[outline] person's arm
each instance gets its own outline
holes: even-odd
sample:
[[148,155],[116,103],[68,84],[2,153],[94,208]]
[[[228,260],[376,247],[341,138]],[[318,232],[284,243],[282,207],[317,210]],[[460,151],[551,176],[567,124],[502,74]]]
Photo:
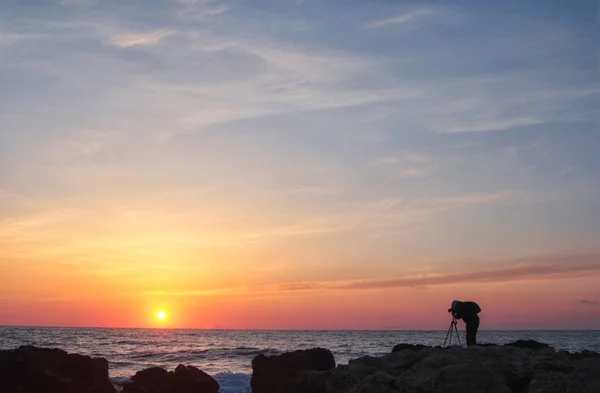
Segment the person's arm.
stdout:
[[453,314],[456,319],[462,319],[462,315],[461,304],[458,305],[455,310],[454,308]]

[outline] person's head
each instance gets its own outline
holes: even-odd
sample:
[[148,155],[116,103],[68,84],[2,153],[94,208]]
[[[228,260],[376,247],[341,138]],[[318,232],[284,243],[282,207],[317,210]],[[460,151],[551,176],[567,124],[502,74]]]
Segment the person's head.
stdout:
[[452,301],[451,308],[452,310],[456,310],[457,307],[461,302],[457,300],[453,300],[455,301]]

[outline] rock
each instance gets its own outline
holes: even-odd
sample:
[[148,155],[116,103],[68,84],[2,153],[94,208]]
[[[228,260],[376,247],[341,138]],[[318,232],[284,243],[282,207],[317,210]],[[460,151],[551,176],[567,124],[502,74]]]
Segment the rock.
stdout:
[[592,351],[586,350],[580,352],[574,353],[573,354],[567,353],[567,356],[572,360],[579,360],[589,358],[596,358],[600,357],[600,354]]
[[173,377],[173,381],[174,393],[201,393],[205,392],[207,393],[218,392],[220,387],[216,380],[201,370],[192,366],[179,365],[175,370]]
[[555,351],[546,344],[527,341],[512,345],[490,346],[474,346],[467,348],[447,348],[400,345],[395,352],[380,357],[366,356],[352,360],[346,365],[339,365],[332,370],[301,372],[296,377],[285,376],[284,372],[277,365],[287,354],[275,357],[270,365],[261,369],[260,386],[253,384],[253,393],[430,393],[478,392],[495,393],[585,393],[600,392],[600,355],[589,351],[576,354]]
[[108,377],[108,361],[103,358],[96,358],[75,354],[71,354],[59,349],[49,349],[30,346],[22,346],[17,349],[0,351],[0,391],[6,393],[116,393],[115,389]]
[[218,393],[220,387],[216,380],[198,368],[191,366],[178,365],[174,372],[169,372],[163,368],[157,367],[148,368],[138,372],[131,378],[132,382],[124,384],[122,393]]
[[426,348],[427,348],[427,346],[418,344],[418,345],[409,344],[403,343],[399,344],[397,344],[392,350],[392,352],[396,352],[404,350],[420,350]]
[[252,361],[252,370],[251,385],[253,393],[313,393],[322,392],[325,387],[323,375],[311,371],[327,371],[335,368],[335,360],[330,350],[320,348],[301,350],[268,357],[262,354],[255,357]]
[[538,342],[534,340],[518,340],[518,341],[511,343],[505,344],[505,346],[510,346],[519,348],[538,349],[542,349],[549,348],[551,347],[547,344]]

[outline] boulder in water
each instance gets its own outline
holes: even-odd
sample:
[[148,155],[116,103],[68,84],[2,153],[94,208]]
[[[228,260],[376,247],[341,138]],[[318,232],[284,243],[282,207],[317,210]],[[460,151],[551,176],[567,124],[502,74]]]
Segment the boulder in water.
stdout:
[[157,367],[148,368],[138,372],[131,378],[132,382],[124,384],[122,393],[218,393],[219,389],[219,385],[217,381],[201,370],[192,366],[178,365],[174,372],[169,372],[163,368]]
[[395,352],[403,350],[420,350],[426,348],[427,348],[427,346],[419,344],[415,345],[414,344],[400,343],[402,344],[397,344],[392,350],[392,352]]
[[512,343],[508,343],[504,346],[508,346],[520,348],[534,349],[535,350],[551,348],[548,344],[538,342],[534,340],[519,340]]
[[320,348],[305,350],[300,350],[269,357],[262,354],[255,357],[252,361],[252,370],[251,385],[253,393],[308,393],[319,392],[322,387],[322,375],[313,373],[317,371],[327,371],[335,368],[335,359],[330,350]]
[[38,348],[31,346],[22,346],[17,349],[0,351],[0,391],[6,393],[117,393],[108,376],[108,361],[103,358],[97,358],[76,354],[71,354],[59,349]]

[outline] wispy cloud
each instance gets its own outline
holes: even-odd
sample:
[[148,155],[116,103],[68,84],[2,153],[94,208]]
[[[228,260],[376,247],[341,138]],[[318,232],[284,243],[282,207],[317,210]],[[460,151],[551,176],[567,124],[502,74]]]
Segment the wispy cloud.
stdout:
[[428,201],[431,203],[437,205],[460,205],[479,204],[503,200],[513,199],[525,196],[527,193],[517,190],[502,191],[493,193],[487,193],[467,194],[455,196],[449,196],[438,198],[433,198]]
[[429,170],[427,168],[421,167],[401,167],[403,168],[398,168],[395,172],[398,177],[403,178],[420,178],[425,177],[429,174]]
[[525,117],[500,117],[493,119],[481,120],[473,119],[473,121],[466,121],[459,125],[448,124],[439,131],[450,133],[469,132],[496,131],[506,130],[512,128],[533,125],[542,123],[546,120],[530,116]]
[[20,34],[12,33],[5,33],[0,31],[0,46],[7,46],[12,44],[23,38],[24,37]]
[[424,9],[417,9],[402,13],[392,17],[376,20],[369,23],[367,25],[368,28],[380,28],[385,26],[394,25],[399,25],[404,24],[429,15],[433,14],[435,11],[432,9],[422,8]]
[[178,11],[177,15],[183,19],[187,19],[202,20],[206,18],[216,16],[224,13],[231,10],[232,6],[224,4],[219,4],[214,6],[194,7],[187,7],[182,9]]
[[[324,282],[306,282],[290,285],[293,290],[351,290],[420,287],[430,287],[460,284],[493,283],[499,283],[531,280],[535,281],[568,279],[600,274],[600,257],[587,258],[573,257],[574,260],[583,260],[572,265],[567,261],[560,263],[540,263],[514,266],[506,268],[481,270],[477,271],[446,274],[422,274],[414,276],[407,276],[385,279],[366,280],[338,282],[334,281]],[[581,304],[593,306],[599,305],[600,303],[590,300],[580,300]],[[281,285],[279,289],[286,289],[287,285]]]
[[299,283],[297,283],[281,284],[278,288],[279,290],[288,291],[311,290],[320,289],[324,287],[324,285],[319,283],[303,282]]
[[[574,256],[575,264],[570,266],[568,257],[561,263],[540,263],[521,265],[515,265],[511,267],[498,269],[485,269],[472,272],[448,274],[436,274],[432,273],[383,279],[352,281],[343,280],[335,281],[312,281],[294,282],[238,288],[230,288],[231,293],[242,291],[246,293],[277,293],[283,291],[317,291],[360,290],[434,287],[461,284],[502,283],[524,281],[534,281],[561,280],[600,275],[600,257],[586,257]],[[589,306],[599,306],[600,302],[592,300],[582,300],[577,303]],[[205,291],[199,291],[198,295],[205,294]],[[549,261],[556,258],[549,257]],[[228,290],[224,287],[221,291]]]
[[123,48],[131,47],[136,46],[143,46],[154,45],[158,44],[161,40],[169,36],[176,34],[176,31],[171,29],[158,29],[153,31],[144,33],[124,34],[111,37],[110,42],[114,45]]
[[492,283],[531,280],[540,280],[574,278],[600,273],[600,256],[593,261],[576,264],[563,263],[559,264],[535,264],[498,269],[450,274],[427,275],[412,277],[403,277],[385,280],[358,281],[338,286],[339,289],[369,289],[403,287],[446,285],[465,283]]
[[285,190],[281,192],[292,194],[301,195],[323,195],[321,196],[340,194],[334,190],[329,188],[319,187],[299,187]]
[[584,299],[585,300],[580,300],[579,303],[584,305],[591,306],[600,306],[600,302],[594,300],[590,300]]
[[220,2],[216,0],[173,0],[179,7],[175,14],[180,18],[187,20],[195,20],[199,21],[222,14],[229,11],[233,8],[231,5]]
[[214,3],[217,1],[215,0],[171,0],[173,3],[184,6],[197,6],[209,4]]
[[59,4],[63,6],[79,6],[77,7],[86,6],[90,6],[98,4],[98,0],[59,0]]
[[392,172],[396,176],[403,178],[419,178],[428,176],[434,168],[436,164],[436,160],[431,157],[410,152],[407,152],[397,156],[388,156],[377,159],[374,163],[377,166],[384,167]]

